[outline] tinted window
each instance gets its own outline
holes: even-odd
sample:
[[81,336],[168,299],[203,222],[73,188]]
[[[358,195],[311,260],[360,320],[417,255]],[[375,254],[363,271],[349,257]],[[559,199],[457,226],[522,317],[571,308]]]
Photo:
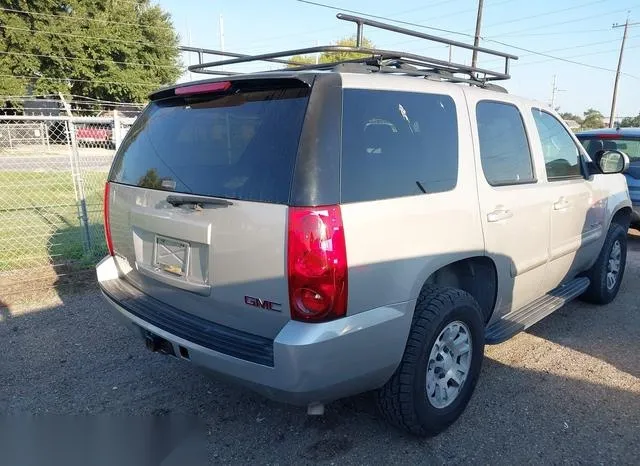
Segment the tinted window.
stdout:
[[341,191],[342,203],[384,199],[422,194],[422,188],[429,194],[453,189],[457,183],[458,161],[458,136],[455,104],[449,96],[406,92],[359,90],[345,90],[343,105],[343,138]]
[[531,154],[522,117],[517,107],[509,104],[486,101],[477,103],[476,111],[481,159],[483,171],[488,182],[492,185],[501,185],[525,183],[535,181],[531,159]]
[[263,90],[237,93],[231,95],[173,98],[152,103],[131,128],[119,152],[112,171],[112,181],[148,188],[219,197],[276,203],[288,203],[293,170],[309,92],[307,88]]
[[557,119],[549,113],[536,109],[532,109],[533,115],[541,142],[544,157],[547,176],[549,180],[555,180],[573,177],[581,177],[581,172],[579,151],[577,146],[567,131]]
[[598,150],[617,150],[626,153],[629,157],[631,162],[636,162],[640,161],[640,139],[627,139],[623,138],[609,139],[602,139],[597,137],[580,137],[580,141],[592,158]]

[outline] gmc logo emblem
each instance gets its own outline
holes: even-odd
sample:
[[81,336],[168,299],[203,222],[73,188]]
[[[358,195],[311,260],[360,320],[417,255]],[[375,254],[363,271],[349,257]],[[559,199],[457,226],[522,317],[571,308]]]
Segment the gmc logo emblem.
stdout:
[[245,304],[250,306],[273,311],[281,312],[281,304],[258,298],[247,296],[244,297]]

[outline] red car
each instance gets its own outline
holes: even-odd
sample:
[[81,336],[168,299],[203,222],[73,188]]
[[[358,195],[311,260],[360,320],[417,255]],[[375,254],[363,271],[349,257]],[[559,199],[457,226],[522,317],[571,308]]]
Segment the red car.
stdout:
[[76,139],[79,145],[94,147],[114,148],[113,130],[110,124],[99,124],[92,123],[94,124],[78,124],[76,128]]

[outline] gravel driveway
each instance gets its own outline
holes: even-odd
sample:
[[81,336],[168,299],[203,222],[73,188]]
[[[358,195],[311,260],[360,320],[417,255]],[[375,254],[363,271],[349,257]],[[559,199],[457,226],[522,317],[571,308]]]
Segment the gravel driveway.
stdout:
[[432,439],[415,439],[388,427],[378,418],[369,394],[329,404],[325,416],[308,418],[303,409],[277,404],[204,374],[186,363],[148,352],[112,315],[96,290],[0,310],[0,412],[16,415],[40,413],[125,415],[130,416],[181,414],[197,416],[204,423],[208,458],[212,463],[299,464],[322,462],[328,464],[441,464],[446,463],[639,464],[640,446],[640,237],[631,237],[628,266],[620,296],[610,306],[598,307],[575,302],[504,344],[488,347],[479,386],[465,413],[449,430]]

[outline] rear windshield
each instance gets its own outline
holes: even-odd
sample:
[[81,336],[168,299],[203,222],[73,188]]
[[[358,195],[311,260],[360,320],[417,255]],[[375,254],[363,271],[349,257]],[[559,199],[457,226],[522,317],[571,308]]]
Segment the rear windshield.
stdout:
[[119,183],[153,189],[216,197],[283,204],[288,202],[297,150],[310,90],[306,87],[247,91],[230,95],[171,98],[151,103],[129,132],[114,162],[110,180]]
[[640,162],[640,139],[626,139],[622,138],[618,139],[602,139],[595,137],[589,137],[585,138],[580,138],[580,141],[592,158],[598,150],[617,150],[626,153],[632,162]]

